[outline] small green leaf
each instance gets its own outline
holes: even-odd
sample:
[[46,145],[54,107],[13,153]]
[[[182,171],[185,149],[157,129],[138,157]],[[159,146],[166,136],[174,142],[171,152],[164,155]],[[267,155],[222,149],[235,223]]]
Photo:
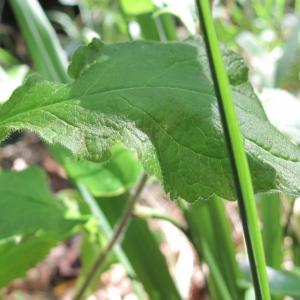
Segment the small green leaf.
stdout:
[[5,171],[0,173],[0,241],[16,236],[33,233],[37,231],[42,230],[53,236],[61,239],[69,233],[76,225],[84,223],[79,219],[66,219],[64,215],[66,212],[63,207],[50,193],[46,176],[39,168],[34,167],[21,172],[7,172]]
[[12,238],[5,240],[0,241],[0,288],[5,286],[12,280],[16,278],[20,278],[25,276],[27,270],[33,267],[48,254],[49,250],[57,244],[58,240],[52,236],[43,232],[39,232],[39,233],[31,235],[26,235],[21,238]]
[[[25,129],[37,132],[48,142],[61,144],[80,157],[96,161],[102,160],[108,156],[110,147],[118,143],[122,143],[137,154],[147,172],[160,178],[172,198],[181,197],[190,201],[207,198],[215,194],[227,199],[235,199],[234,188],[213,86],[209,77],[207,60],[201,39],[182,43],[137,42],[109,45],[94,40],[92,44],[78,50],[82,53],[96,49],[99,54],[98,59],[84,59],[89,63],[86,67],[82,59],[83,55],[75,54],[69,70],[76,69],[73,73],[79,76],[73,83],[65,85],[46,81],[33,77],[22,87],[16,90],[10,99],[0,109],[0,140],[4,139],[11,131]],[[278,190],[294,195],[299,195],[300,165],[300,149],[270,124],[247,79],[247,69],[239,56],[225,50],[225,57],[241,128],[252,173],[255,192]],[[73,66],[80,64],[82,72]]]
[[54,152],[62,163],[68,174],[72,179],[74,181],[78,181],[86,186],[94,196],[101,197],[110,197],[119,195],[131,189],[138,179],[142,170],[141,166],[138,161],[130,152],[120,145],[115,145],[111,150],[111,156],[105,163],[99,163],[83,160],[76,160],[60,147],[55,148]]
[[34,167],[21,172],[0,172],[0,266],[0,287],[3,287],[13,279],[24,276],[27,270],[32,267],[46,255],[52,247],[72,234],[77,226],[81,225],[85,222],[80,215],[71,219],[66,218],[66,210],[57,199],[53,197],[50,193],[46,176],[42,170],[36,167]]

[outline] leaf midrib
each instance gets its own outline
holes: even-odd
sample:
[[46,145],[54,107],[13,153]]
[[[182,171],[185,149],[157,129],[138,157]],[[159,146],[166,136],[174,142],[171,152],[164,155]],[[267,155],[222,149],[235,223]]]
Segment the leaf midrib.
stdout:
[[[46,108],[72,101],[79,100],[86,97],[100,95],[98,96],[121,92],[132,91],[146,89],[163,89],[178,90],[193,93],[197,93],[197,94],[212,98],[216,97],[212,94],[206,93],[196,89],[192,89],[183,87],[163,86],[136,86],[132,87],[113,89],[109,90],[99,91],[87,94],[84,93],[73,98],[69,98],[61,101],[29,109],[25,111],[20,112],[15,115],[11,116],[0,121],[0,127],[9,127],[5,123],[15,120],[13,119],[32,112],[41,110],[47,111]],[[287,158],[280,156],[276,153],[274,153],[270,150],[266,150],[265,148],[258,144],[255,141],[248,138],[244,138],[258,147],[271,154],[277,158],[285,161],[299,163],[300,161],[291,159],[292,158]],[[170,136],[175,143],[189,150],[198,155],[214,159],[223,159],[226,157],[215,157],[209,156],[199,152],[197,152],[189,147],[180,143],[176,140],[168,133],[169,138]],[[152,121],[158,125],[160,129],[164,131],[156,120],[152,118]],[[145,114],[147,113],[144,110],[141,111]],[[133,106],[137,109],[140,107]],[[72,88],[72,85],[68,86]],[[1,114],[1,107],[0,112]]]
[[[138,87],[123,88],[101,91],[93,92],[95,93],[85,94],[79,95],[73,98],[70,98],[62,100],[61,101],[45,105],[43,105],[20,112],[12,116],[6,117],[8,118],[3,118],[0,122],[0,126],[5,126],[6,121],[10,121],[15,118],[26,114],[30,112],[36,111],[42,109],[53,106],[62,104],[63,103],[72,101],[79,100],[83,97],[88,97],[90,96],[111,94],[119,92],[134,90],[145,89],[164,89],[179,90],[187,92],[196,93],[210,97],[215,97],[211,94],[205,93],[198,90],[195,90],[181,87],[163,86],[136,86]],[[0,109],[0,115],[1,113],[1,109],[2,111],[5,107],[5,103]]]

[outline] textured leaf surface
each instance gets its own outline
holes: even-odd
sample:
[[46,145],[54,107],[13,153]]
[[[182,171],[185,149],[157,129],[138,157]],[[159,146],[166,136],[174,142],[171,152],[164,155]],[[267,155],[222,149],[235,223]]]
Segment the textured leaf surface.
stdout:
[[71,231],[72,228],[83,221],[78,220],[66,219],[64,209],[54,197],[50,193],[46,176],[39,168],[31,168],[19,173],[15,172],[0,172],[0,241],[13,236],[33,233],[37,231],[42,230],[57,238],[61,238]]
[[[146,170],[159,177],[172,197],[181,197],[191,201],[203,198],[207,198],[213,194],[229,199],[235,199],[233,183],[215,96],[212,84],[207,72],[208,67],[202,42],[172,43],[138,42],[110,45],[104,45],[96,40],[87,48],[81,48],[74,56],[70,69],[73,76],[77,77],[73,84],[65,85],[38,80],[35,76],[14,93],[10,100],[0,108],[0,140],[5,138],[12,130],[28,129],[38,133],[48,142],[62,144],[79,156],[92,160],[105,159],[111,146],[118,142],[125,144],[128,148],[137,152]],[[255,192],[277,189],[294,195],[299,194],[300,156],[299,148],[293,144],[270,124],[260,104],[247,81],[247,69],[239,57],[227,51],[225,57],[232,86],[238,114],[253,177]],[[86,51],[100,53],[97,58],[87,59]]]

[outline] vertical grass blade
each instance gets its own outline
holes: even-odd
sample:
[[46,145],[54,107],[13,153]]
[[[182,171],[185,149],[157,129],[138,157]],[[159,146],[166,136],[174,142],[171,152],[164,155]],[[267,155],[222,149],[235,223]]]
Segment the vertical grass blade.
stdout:
[[270,194],[265,194],[259,195],[258,199],[260,206],[261,219],[263,224],[262,233],[266,259],[267,265],[275,269],[280,269],[283,259],[283,233],[281,221],[281,214],[282,216],[280,193],[272,193]]
[[[134,270],[138,278],[143,285],[148,295],[150,300],[180,300],[181,298],[169,271],[167,263],[159,248],[159,244],[149,227],[147,221],[137,218],[132,218],[126,233],[121,244],[122,249],[126,255]],[[118,221],[126,203],[124,196],[120,196],[112,198],[101,198],[97,200],[99,207],[103,212],[112,226],[114,226]]]
[[235,257],[235,246],[232,238],[230,222],[226,216],[226,210],[222,199],[215,197],[206,202],[197,202],[186,209],[182,204],[181,206],[189,228],[189,236],[194,246],[201,261],[206,261],[212,274],[212,279],[215,281],[214,286],[214,291],[211,290],[209,285],[210,294],[214,293],[219,295],[218,299],[222,296],[223,292],[218,288],[223,286],[219,280],[219,276],[214,276],[215,273],[212,269],[218,268],[221,275],[231,296],[231,300],[238,300],[242,298],[241,290],[238,286],[238,282],[242,280],[242,275]]
[[159,15],[155,17],[155,21],[159,34],[161,42],[162,41],[168,41],[177,40],[176,28],[174,16],[168,13],[163,13],[165,14],[159,14]]
[[237,194],[240,213],[243,225],[245,239],[249,258],[256,296],[257,299],[269,300],[270,296],[263,245],[258,220],[250,172],[246,155],[244,149],[243,140],[240,131],[227,75],[224,65],[213,23],[210,8],[210,2],[206,0],[196,0],[196,4],[199,17],[204,36],[212,77],[217,98],[226,142],[232,167],[232,170]]
[[37,0],[10,0],[10,4],[14,13],[25,40],[36,70],[42,74],[45,78],[64,83],[68,82],[69,78],[66,72],[67,60],[64,52],[60,45],[54,30]]

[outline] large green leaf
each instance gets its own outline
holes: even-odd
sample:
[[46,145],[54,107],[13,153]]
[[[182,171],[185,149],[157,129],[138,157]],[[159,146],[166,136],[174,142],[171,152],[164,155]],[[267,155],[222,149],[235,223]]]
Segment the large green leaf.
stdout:
[[0,241],[13,236],[28,234],[41,230],[59,238],[66,235],[72,228],[78,224],[84,223],[79,219],[67,219],[65,216],[65,211],[63,207],[50,193],[46,176],[39,168],[34,167],[21,172],[10,172],[4,171],[0,173]]
[[[181,197],[191,201],[202,198],[207,198],[214,193],[228,199],[235,199],[232,176],[224,142],[217,104],[212,84],[207,72],[208,68],[203,45],[201,41],[182,43],[137,42],[109,45],[94,40],[90,46],[78,50],[73,57],[69,73],[77,79],[71,84],[67,85],[49,82],[33,77],[21,88],[15,91],[10,100],[0,108],[0,140],[5,138],[13,130],[27,129],[38,133],[48,142],[62,144],[79,156],[94,160],[105,159],[111,146],[118,142],[125,144],[129,149],[136,151],[147,171],[159,177],[172,197]],[[247,69],[239,57],[227,51],[225,57],[235,99],[238,114],[253,177],[256,192],[277,189],[294,195],[299,194],[300,156],[299,148],[280,133],[270,124],[259,102],[247,81]]]

